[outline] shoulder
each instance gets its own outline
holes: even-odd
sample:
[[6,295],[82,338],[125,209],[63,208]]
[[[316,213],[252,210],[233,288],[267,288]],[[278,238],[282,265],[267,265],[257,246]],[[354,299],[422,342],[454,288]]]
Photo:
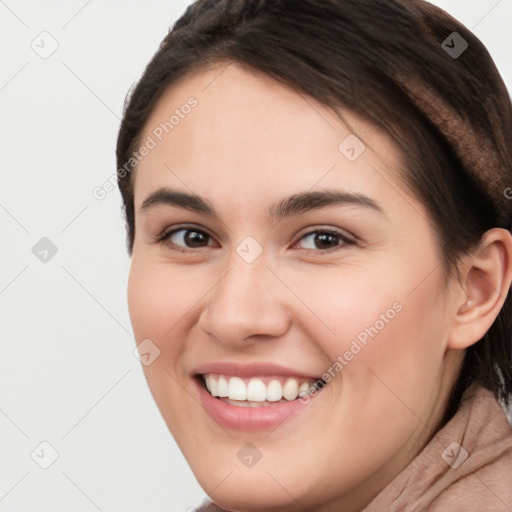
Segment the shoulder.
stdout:
[[489,390],[477,385],[472,385],[464,394],[458,411],[448,423],[444,425],[416,457],[368,506],[365,511],[389,510],[405,512],[419,512],[428,510],[430,512],[508,511],[512,509],[512,430],[506,415],[499,402]]
[[465,409],[467,414],[467,421],[459,439],[458,459],[448,469],[441,479],[445,484],[437,496],[433,495],[429,503],[429,511],[438,512],[450,510],[509,511],[512,507],[512,428],[503,409],[489,390],[474,387],[469,393],[461,407],[461,411]]

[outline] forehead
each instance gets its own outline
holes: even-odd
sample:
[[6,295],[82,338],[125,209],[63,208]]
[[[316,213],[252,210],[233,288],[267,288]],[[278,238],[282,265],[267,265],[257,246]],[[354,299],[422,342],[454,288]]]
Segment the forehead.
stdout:
[[372,123],[346,109],[341,110],[342,119],[331,109],[308,96],[280,83],[263,73],[232,63],[222,63],[187,76],[171,87],[161,97],[146,124],[140,139],[142,145],[151,146],[139,163],[135,175],[135,206],[137,210],[146,195],[159,186],[177,186],[193,189],[195,193],[227,202],[249,197],[269,198],[285,188],[289,193],[311,189],[315,186],[365,190],[383,193],[384,180],[400,188],[399,170],[402,157],[389,136]]

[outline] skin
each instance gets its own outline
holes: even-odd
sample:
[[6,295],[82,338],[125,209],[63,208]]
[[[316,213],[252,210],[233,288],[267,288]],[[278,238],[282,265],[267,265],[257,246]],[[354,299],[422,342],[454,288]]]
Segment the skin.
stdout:
[[[163,94],[145,127],[141,141],[193,95],[199,103],[139,164],[134,175],[136,230],[128,288],[129,311],[137,344],[148,338],[161,349],[158,359],[143,368],[152,394],[165,421],[202,487],[220,506],[237,511],[359,511],[411,462],[437,430],[465,348],[479,340],[497,316],[511,281],[512,241],[509,232],[497,229],[488,232],[479,251],[460,259],[461,279],[448,278],[444,272],[432,222],[425,207],[402,184],[399,172],[402,160],[398,149],[386,134],[350,111],[341,111],[350,128],[328,108],[263,75],[234,63],[213,66],[188,76]],[[297,416],[261,433],[222,428],[202,408],[190,373],[200,364],[222,361],[279,363],[303,373],[321,376],[350,346],[352,341],[397,302],[403,307]],[[273,222],[267,211],[274,202],[292,194],[313,190],[343,190],[366,195],[381,206],[383,214],[361,206],[329,206]],[[141,211],[142,202],[160,187],[170,187],[205,197],[219,213],[219,219],[167,205]],[[182,231],[170,240],[154,243],[160,232],[185,223],[205,233],[203,247],[187,246]],[[351,132],[366,144],[366,150],[352,163],[337,148]],[[263,253],[250,265],[236,253],[236,247],[249,235],[263,247]],[[352,246],[335,237],[333,249],[313,241],[317,229],[337,229],[357,242]],[[249,440],[262,452],[261,460],[249,469],[235,455]]]

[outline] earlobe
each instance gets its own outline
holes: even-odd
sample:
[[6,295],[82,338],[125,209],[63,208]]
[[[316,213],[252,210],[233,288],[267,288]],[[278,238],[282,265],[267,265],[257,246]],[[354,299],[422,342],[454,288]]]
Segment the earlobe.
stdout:
[[[510,232],[496,227],[486,232],[478,246],[465,262],[463,273],[465,302],[456,304],[448,340],[448,348],[457,349],[464,349],[479,341],[491,327],[499,313],[509,292],[512,280],[512,236]],[[460,302],[460,293],[456,299]]]

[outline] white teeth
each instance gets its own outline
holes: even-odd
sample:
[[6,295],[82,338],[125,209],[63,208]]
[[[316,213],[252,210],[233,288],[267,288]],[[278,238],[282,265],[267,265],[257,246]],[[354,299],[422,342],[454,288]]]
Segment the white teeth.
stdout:
[[220,376],[218,379],[218,387],[217,389],[219,398],[220,397],[228,397],[229,395],[229,388],[228,381],[224,376]]
[[247,398],[246,386],[244,382],[241,378],[237,377],[231,377],[229,381],[229,399],[234,400],[246,400]]
[[[247,401],[239,401],[227,399],[226,402],[232,405],[234,405],[240,407],[260,407],[264,406],[264,407],[273,405],[273,403],[267,401],[263,402]],[[287,402],[287,400],[282,400],[279,402]]]
[[[273,403],[291,401],[307,395],[312,388],[316,389],[318,388],[313,381],[300,381],[296,378],[288,378],[279,380],[275,378],[266,384],[263,379],[259,378],[243,379],[235,376],[231,377],[215,374],[205,374],[203,376],[206,387],[212,396],[222,398],[227,402],[244,407],[256,407],[270,405]],[[284,381],[284,385],[280,383]]]
[[281,383],[277,380],[271,380],[267,387],[267,401],[274,402],[282,399],[283,394],[283,391]]
[[210,376],[210,392],[214,397],[218,396],[218,384],[217,379],[216,379],[212,376]]
[[256,379],[252,378],[249,382],[247,386],[247,400],[251,401],[264,402],[267,398],[267,392],[265,384],[260,379]]
[[308,391],[310,387],[309,383],[305,382],[299,386],[298,394],[301,398],[302,397],[308,394]]
[[297,380],[293,378],[289,378],[291,379],[288,379],[283,387],[283,391],[282,393],[284,398],[288,400],[293,400],[297,398],[299,389],[299,385]]

